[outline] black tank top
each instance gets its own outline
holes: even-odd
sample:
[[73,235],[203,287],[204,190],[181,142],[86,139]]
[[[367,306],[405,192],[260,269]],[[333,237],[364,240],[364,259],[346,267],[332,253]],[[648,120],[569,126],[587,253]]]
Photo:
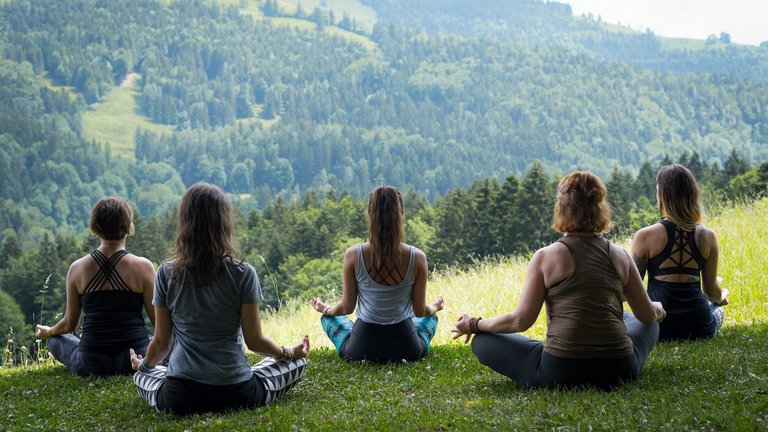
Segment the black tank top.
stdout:
[[[705,261],[695,242],[695,230],[684,231],[668,220],[662,218],[661,222],[667,232],[667,245],[663,251],[648,261],[648,294],[651,300],[661,302],[667,314],[666,318],[660,323],[660,339],[687,339],[712,336],[716,329],[716,323],[709,306],[709,302],[701,289],[701,271]],[[674,282],[658,280],[659,275],[683,274],[698,277],[697,281],[683,282]],[[675,265],[661,268],[668,259]],[[687,267],[692,261],[696,263],[696,267]]]
[[149,341],[141,311],[143,307],[143,295],[131,290],[116,270],[117,263],[128,253],[124,250],[118,251],[108,258],[97,249],[89,255],[101,266],[89,283],[81,296],[81,301],[84,314],[83,323],[83,332],[80,342],[80,349],[84,352],[97,352],[110,354],[131,348],[141,348],[147,346]]

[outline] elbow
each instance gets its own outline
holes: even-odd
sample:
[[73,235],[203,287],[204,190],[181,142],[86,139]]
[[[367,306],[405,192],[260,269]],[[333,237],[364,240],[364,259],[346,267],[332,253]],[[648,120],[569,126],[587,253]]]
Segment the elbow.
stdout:
[[428,315],[428,311],[426,307],[425,306],[417,307],[414,305],[412,309],[415,317],[424,317]]
[[648,315],[646,316],[636,316],[636,317],[641,323],[645,325],[650,325],[657,321],[653,315]]

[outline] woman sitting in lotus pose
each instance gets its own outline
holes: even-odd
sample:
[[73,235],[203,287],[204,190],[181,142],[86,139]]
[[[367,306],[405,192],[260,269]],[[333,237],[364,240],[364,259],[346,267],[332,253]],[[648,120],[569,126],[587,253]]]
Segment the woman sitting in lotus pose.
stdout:
[[[155,317],[151,301],[153,294],[155,271],[153,264],[145,258],[133,255],[125,251],[126,237],[133,232],[132,211],[130,204],[116,195],[100,199],[93,207],[89,224],[91,232],[102,240],[96,250],[72,263],[66,276],[66,308],[63,318],[52,327],[37,325],[34,331],[39,339],[47,339],[49,352],[72,372],[79,376],[127,374],[132,372],[131,365],[125,352],[130,348],[142,354],[146,352],[149,340],[141,310],[144,309],[153,325]],[[85,313],[81,339],[71,334],[79,323],[81,312]]]
[[[145,357],[130,350],[130,358],[135,371],[134,381],[141,396],[157,410],[181,414],[258,406],[270,403],[288,391],[303,375],[309,346],[308,337],[294,347],[282,347],[263,335],[259,315],[259,303],[262,299],[261,287],[254,268],[245,262],[231,257],[237,252],[232,240],[233,224],[231,204],[221,188],[205,183],[199,183],[190,187],[182,198],[179,211],[179,225],[174,259],[163,263],[158,270],[153,302],[156,313],[155,334]],[[267,358],[251,368],[242,343],[253,351],[265,354]],[[168,355],[168,368],[157,364]]]
[[[335,346],[340,357],[352,360],[366,360],[376,362],[414,361],[424,357],[428,353],[438,320],[436,312],[442,309],[444,303],[441,296],[432,305],[425,302],[428,269],[426,255],[420,250],[404,243],[403,219],[404,215],[402,196],[396,188],[385,185],[375,189],[369,197],[368,212],[369,241],[349,248],[345,253],[343,265],[343,293],[341,301],[334,305],[328,305],[315,298],[312,303],[313,307],[322,314],[321,322],[324,330]],[[346,316],[354,311],[357,304],[357,321],[353,324]]]
[[[591,385],[610,389],[621,382],[636,379],[658,338],[658,322],[665,317],[664,310],[660,303],[650,301],[635,265],[624,250],[608,241],[601,234],[610,229],[610,209],[605,199],[606,188],[598,177],[588,172],[574,172],[559,181],[554,227],[565,235],[557,242],[536,251],[529,264],[521,298],[515,310],[496,317],[484,319],[462,315],[455,324],[454,339],[464,335],[467,343],[473,333],[472,350],[481,363],[510,378],[523,387],[545,387]],[[537,319],[543,304],[547,308],[547,334],[544,343],[515,333],[529,329]],[[625,296],[635,315],[623,312],[622,300]]]
[[681,165],[669,165],[662,168],[657,176],[657,199],[662,217],[660,222],[640,230],[635,234],[632,244],[633,257],[642,277],[648,272],[648,293],[651,299],[662,303],[668,316],[660,325],[659,340],[704,338],[713,336],[719,331],[724,317],[723,306],[728,303],[727,291],[720,288],[717,276],[719,250],[717,237],[712,230],[701,224],[703,211],[695,178],[689,170]]

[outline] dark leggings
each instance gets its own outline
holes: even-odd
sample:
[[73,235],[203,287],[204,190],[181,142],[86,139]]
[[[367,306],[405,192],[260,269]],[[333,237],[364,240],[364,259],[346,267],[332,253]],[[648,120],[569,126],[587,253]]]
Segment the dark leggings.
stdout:
[[345,316],[322,317],[321,322],[326,333],[337,348],[340,357],[350,360],[364,360],[379,363],[419,360],[428,354],[431,341],[434,336],[438,320],[436,314],[425,317],[406,319],[398,323],[386,325],[368,323],[358,319],[354,324]]
[[[48,350],[55,359],[66,366],[71,372],[79,376],[103,376],[129,374],[133,372],[130,361],[130,357],[127,348],[113,353],[83,352],[80,347],[80,339],[70,333],[51,337],[48,341]],[[147,345],[133,348],[137,354],[146,355]]]
[[515,334],[482,333],[475,336],[472,342],[473,352],[481,363],[510,378],[523,387],[559,387],[593,386],[605,389],[611,389],[624,382],[633,380],[637,378],[650,352],[657,342],[659,330],[658,324],[643,325],[632,314],[624,313],[624,321],[633,344],[633,354],[627,357],[610,359],[599,358],[593,359],[575,359],[558,357],[543,351],[543,342]]

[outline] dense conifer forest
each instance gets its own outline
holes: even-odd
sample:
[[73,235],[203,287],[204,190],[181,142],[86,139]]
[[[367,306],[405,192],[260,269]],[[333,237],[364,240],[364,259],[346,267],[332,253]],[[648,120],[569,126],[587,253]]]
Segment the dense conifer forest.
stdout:
[[[694,49],[680,47],[649,32],[639,33],[610,27],[594,17],[572,17],[569,5],[533,0],[484,0],[482,9],[469,0],[363,0],[379,17],[369,31],[354,17],[320,8],[310,11],[285,9],[283,2],[246,0],[239,2],[185,1],[15,0],[0,2],[0,323],[29,339],[30,322],[49,321],[62,311],[67,265],[96,246],[85,230],[91,205],[106,193],[123,195],[136,206],[136,235],[128,239],[128,249],[159,263],[168,256],[175,235],[175,205],[187,186],[202,180],[221,185],[238,205],[238,239],[243,256],[258,267],[270,307],[278,307],[281,299],[340,291],[341,252],[366,236],[365,199],[373,187],[384,182],[398,186],[406,195],[407,241],[427,251],[432,267],[467,264],[488,256],[526,253],[555,238],[550,219],[556,179],[575,168],[593,170],[606,181],[615,213],[614,237],[622,236],[656,218],[654,179],[659,166],[674,161],[688,165],[701,181],[708,204],[765,194],[768,174],[768,46],[737,46],[724,33]],[[136,77],[135,110],[149,121],[168,126],[166,134],[137,129],[130,153],[113,151],[110,143],[86,139],[82,116],[95,110],[129,76]],[[279,25],[271,16],[309,26]]]

